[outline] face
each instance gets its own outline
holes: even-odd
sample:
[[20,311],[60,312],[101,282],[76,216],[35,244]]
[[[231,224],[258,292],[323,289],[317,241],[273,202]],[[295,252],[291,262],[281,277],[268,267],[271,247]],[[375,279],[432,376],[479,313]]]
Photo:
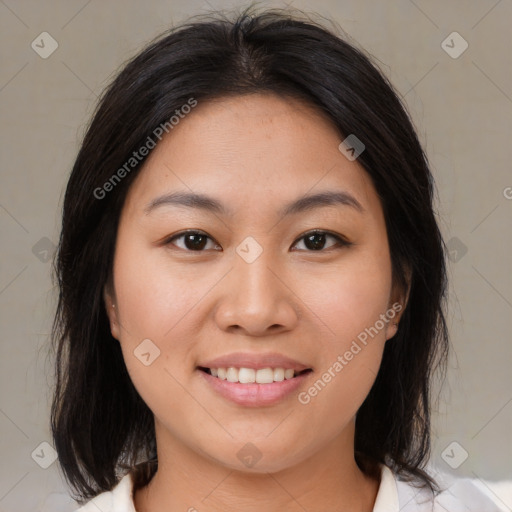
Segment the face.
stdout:
[[[294,465],[343,438],[349,439],[356,412],[368,394],[378,371],[386,339],[394,336],[403,298],[393,285],[387,236],[382,207],[369,177],[357,161],[349,161],[337,147],[343,139],[325,117],[296,100],[260,94],[200,103],[155,147],[130,189],[121,215],[116,244],[112,289],[105,296],[113,336],[119,341],[132,382],[155,416],[157,442],[178,445],[226,467],[250,470],[243,453],[262,457],[252,471],[276,471]],[[227,380],[222,380],[223,370],[217,370],[217,377],[206,372],[209,367],[227,368]],[[210,197],[203,201],[184,200],[187,193]],[[263,382],[240,383],[236,379]]]

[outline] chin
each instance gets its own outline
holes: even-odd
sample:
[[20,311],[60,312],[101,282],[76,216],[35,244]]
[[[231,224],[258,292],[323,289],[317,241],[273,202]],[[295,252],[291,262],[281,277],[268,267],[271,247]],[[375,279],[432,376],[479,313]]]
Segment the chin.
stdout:
[[291,453],[292,449],[297,450],[297,445],[291,446],[276,439],[275,444],[270,442],[269,439],[262,439],[261,442],[256,441],[238,442],[233,443],[232,446],[227,446],[222,452],[216,453],[208,453],[209,457],[217,463],[229,469],[244,473],[257,474],[276,473],[291,467],[300,462],[304,458],[298,453]]

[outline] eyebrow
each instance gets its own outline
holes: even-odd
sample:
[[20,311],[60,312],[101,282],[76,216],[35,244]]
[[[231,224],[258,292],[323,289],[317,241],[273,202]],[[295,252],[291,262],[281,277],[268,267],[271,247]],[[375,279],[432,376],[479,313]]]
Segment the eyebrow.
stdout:
[[[229,209],[220,201],[212,197],[203,194],[177,191],[160,196],[150,201],[144,209],[145,215],[149,214],[156,209],[163,206],[174,205],[202,209],[202,210],[226,216],[233,216],[233,211]],[[345,191],[324,191],[318,193],[304,196],[286,205],[278,211],[278,217],[288,216],[321,207],[337,205],[342,205],[351,207],[360,212],[364,212],[365,210],[359,201],[352,195]]]

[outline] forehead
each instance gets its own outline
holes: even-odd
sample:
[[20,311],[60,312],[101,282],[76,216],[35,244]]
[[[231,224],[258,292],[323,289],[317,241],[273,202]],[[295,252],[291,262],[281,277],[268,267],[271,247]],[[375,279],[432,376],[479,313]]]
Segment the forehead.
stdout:
[[244,204],[257,204],[262,208],[268,203],[277,204],[318,189],[342,189],[356,196],[367,205],[378,200],[367,172],[355,161],[350,161],[337,149],[343,137],[329,118],[318,109],[297,99],[269,94],[253,94],[206,101],[199,104],[188,114],[182,118],[152,151],[130,188],[125,207],[141,209],[157,195],[177,190],[209,194],[218,197],[227,197],[231,203],[237,203],[233,210]]

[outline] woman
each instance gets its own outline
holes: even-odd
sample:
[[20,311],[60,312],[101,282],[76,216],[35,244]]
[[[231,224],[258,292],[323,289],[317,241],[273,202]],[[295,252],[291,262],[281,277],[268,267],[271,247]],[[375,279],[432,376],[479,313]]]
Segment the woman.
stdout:
[[430,382],[435,370],[443,371],[449,344],[443,311],[446,287],[444,246],[433,211],[433,178],[409,117],[390,84],[362,52],[314,22],[272,10],[254,16],[248,10],[232,20],[219,17],[183,25],[158,39],[124,67],[102,98],[81,147],[68,184],[64,203],[62,233],[56,266],[60,295],[54,330],[57,347],[57,384],[52,410],[52,430],[62,469],[81,501],[90,500],[81,511],[238,510],[354,510],[502,510],[483,485],[466,478],[453,483],[426,470],[430,447]]

